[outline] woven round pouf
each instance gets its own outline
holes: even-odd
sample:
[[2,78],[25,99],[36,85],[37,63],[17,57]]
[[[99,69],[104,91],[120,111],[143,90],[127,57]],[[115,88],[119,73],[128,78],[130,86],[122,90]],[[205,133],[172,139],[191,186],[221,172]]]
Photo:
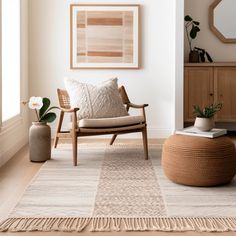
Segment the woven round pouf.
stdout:
[[214,186],[228,183],[232,180],[236,173],[236,152],[234,143],[228,138],[224,136],[212,139],[208,138],[190,136],[180,135],[172,135],[165,141],[162,154],[162,165],[165,175],[174,182],[180,184],[194,186]]

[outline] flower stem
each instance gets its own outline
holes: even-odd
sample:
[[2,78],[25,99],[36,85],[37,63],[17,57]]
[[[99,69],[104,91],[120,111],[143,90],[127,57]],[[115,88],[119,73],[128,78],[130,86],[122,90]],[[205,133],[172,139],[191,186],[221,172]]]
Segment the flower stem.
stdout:
[[39,116],[36,108],[35,110],[36,115],[39,123],[39,120],[40,122]]
[[189,45],[190,51],[192,51],[191,39],[190,41],[190,39],[188,30],[189,24],[187,25],[186,23],[185,28],[187,37]]

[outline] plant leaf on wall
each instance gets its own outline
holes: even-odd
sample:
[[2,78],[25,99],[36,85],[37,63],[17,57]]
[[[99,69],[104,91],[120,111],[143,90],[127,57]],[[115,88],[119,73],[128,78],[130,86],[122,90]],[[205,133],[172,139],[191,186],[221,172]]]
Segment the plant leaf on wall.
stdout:
[[188,22],[192,21],[192,19],[189,15],[186,15],[184,19],[186,20],[184,21],[190,21]]
[[194,26],[192,26],[192,28],[190,32],[190,35],[192,39],[195,39],[197,35],[197,31],[196,31]]
[[196,32],[200,32],[200,28],[197,26],[194,27]]

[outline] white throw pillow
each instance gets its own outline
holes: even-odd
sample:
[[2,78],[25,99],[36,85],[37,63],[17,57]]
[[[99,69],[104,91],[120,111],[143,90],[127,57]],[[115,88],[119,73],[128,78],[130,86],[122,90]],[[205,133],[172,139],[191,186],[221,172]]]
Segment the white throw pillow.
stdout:
[[124,106],[121,98],[119,92],[118,87],[117,78],[108,80],[97,86],[90,84],[82,83],[75,79],[65,78],[65,86],[70,98],[70,102],[72,107],[77,107],[81,109],[78,112],[78,119],[91,118],[109,118],[116,117],[125,116],[129,115]]

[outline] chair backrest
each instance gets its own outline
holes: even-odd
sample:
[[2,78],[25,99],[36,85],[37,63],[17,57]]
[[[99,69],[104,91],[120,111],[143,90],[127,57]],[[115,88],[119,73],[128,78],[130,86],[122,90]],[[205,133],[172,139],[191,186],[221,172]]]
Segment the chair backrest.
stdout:
[[[58,98],[60,107],[62,108],[69,109],[71,108],[69,96],[68,92],[66,90],[58,89],[57,90]],[[123,104],[126,105],[129,103],[130,103],[130,101],[127,94],[124,86],[122,86],[119,88],[119,92],[122,99]]]
[[119,92],[123,102],[123,104],[128,105],[126,104],[130,103],[130,101],[127,94],[124,86],[122,86],[119,88]]
[[57,89],[58,98],[60,107],[62,108],[69,109],[71,108],[70,104],[70,100],[68,92],[65,90]]

